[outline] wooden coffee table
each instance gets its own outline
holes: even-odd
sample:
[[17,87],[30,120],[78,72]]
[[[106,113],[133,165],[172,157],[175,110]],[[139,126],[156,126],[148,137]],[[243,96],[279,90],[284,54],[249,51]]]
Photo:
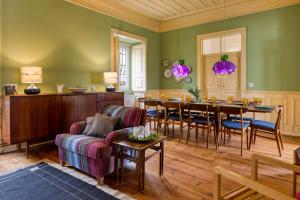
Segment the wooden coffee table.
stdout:
[[[168,137],[164,136],[161,136],[160,134],[159,138],[154,141],[153,141],[146,143],[142,143],[131,141],[127,139],[114,141],[113,143],[114,147],[115,163],[115,171],[118,183],[119,171],[117,166],[119,166],[119,159],[121,162],[121,166],[122,174],[121,172],[122,182],[123,182],[124,169],[123,162],[124,159],[135,162],[137,166],[138,186],[139,191],[142,192],[144,191],[144,186],[145,166],[145,162],[153,156],[159,152],[160,156],[159,175],[162,176],[163,174],[164,158],[164,140]],[[156,151],[150,155],[146,157],[145,153],[147,149],[152,149]],[[132,150],[137,153],[137,157],[136,154],[132,155],[128,155],[125,150]]]

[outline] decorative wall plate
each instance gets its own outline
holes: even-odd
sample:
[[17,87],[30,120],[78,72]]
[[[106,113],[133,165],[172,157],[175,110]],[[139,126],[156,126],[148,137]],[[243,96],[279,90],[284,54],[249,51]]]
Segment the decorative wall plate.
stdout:
[[164,77],[169,79],[170,78],[172,77],[172,71],[170,69],[166,69],[163,74]]
[[184,79],[177,77],[173,76],[173,81],[177,83],[179,83]]
[[166,59],[164,60],[163,61],[163,67],[168,67],[170,63],[171,62],[167,59]]
[[192,82],[192,78],[190,77],[186,77],[185,79],[185,83],[191,84],[190,83]]
[[173,61],[173,66],[179,63],[179,62],[180,61],[177,60]]

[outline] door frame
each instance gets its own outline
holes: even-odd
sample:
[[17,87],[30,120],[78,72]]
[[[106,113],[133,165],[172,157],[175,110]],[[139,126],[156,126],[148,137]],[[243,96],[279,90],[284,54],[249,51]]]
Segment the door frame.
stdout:
[[120,37],[128,39],[134,40],[143,44],[145,44],[146,48],[145,55],[145,69],[146,67],[145,74],[146,83],[145,87],[147,88],[147,38],[142,36],[119,30],[114,28],[111,28],[111,71],[119,73],[119,49],[119,39]]
[[197,85],[203,92],[204,90],[204,80],[205,76],[203,64],[203,40],[215,37],[218,37],[226,35],[230,35],[236,33],[240,33],[241,35],[241,53],[240,82],[240,95],[241,97],[245,96],[245,93],[247,89],[246,74],[246,39],[247,41],[246,34],[246,27],[242,27],[240,28],[232,29],[224,31],[220,31],[211,33],[197,35]]
[[119,48],[118,45],[115,45],[115,39],[119,40],[117,39],[120,37],[121,37],[134,40],[145,44],[147,48],[147,38],[144,37],[139,35],[134,34],[127,32],[122,31],[114,28],[111,28],[111,70],[112,72],[117,71],[119,65],[118,64],[118,59],[114,59],[116,58],[115,55],[119,52],[116,52],[116,47]]

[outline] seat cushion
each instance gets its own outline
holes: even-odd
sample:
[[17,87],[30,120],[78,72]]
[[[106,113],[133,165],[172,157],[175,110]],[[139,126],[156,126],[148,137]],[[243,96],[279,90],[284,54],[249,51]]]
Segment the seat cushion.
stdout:
[[157,111],[159,112],[156,111],[158,110],[148,110],[147,112],[147,116],[150,117],[157,117],[162,115],[162,112]]
[[[170,114],[166,117],[169,119],[176,121],[180,121],[180,119],[179,114],[172,113],[174,114]],[[183,120],[188,118],[188,116],[187,115],[183,115],[182,118]]]
[[[232,119],[235,120],[241,120],[241,117],[239,116],[231,115],[230,117],[231,121]],[[243,120],[246,121],[250,121],[251,122],[255,120],[254,118],[248,117],[243,117]]]
[[[202,116],[195,116],[194,118],[193,116],[192,122],[193,122],[197,124],[205,125],[209,124],[207,122],[207,118]],[[209,120],[211,124],[214,124],[214,121],[216,121],[212,118],[209,119]]]
[[60,134],[56,136],[56,138],[55,142],[57,146],[61,148],[66,149],[75,153],[89,157],[93,159],[95,159],[106,158],[110,156],[110,148],[109,146],[105,144],[105,138],[89,137],[91,136],[82,135],[62,134]]
[[265,129],[263,128],[271,129],[275,129],[275,125],[274,123],[260,120],[256,120],[252,122],[252,126],[256,126],[254,127],[259,128]]
[[[240,121],[224,120],[223,119],[222,124],[225,128],[234,129],[241,129],[241,125]],[[250,122],[243,122],[243,128],[248,128],[250,126]]]

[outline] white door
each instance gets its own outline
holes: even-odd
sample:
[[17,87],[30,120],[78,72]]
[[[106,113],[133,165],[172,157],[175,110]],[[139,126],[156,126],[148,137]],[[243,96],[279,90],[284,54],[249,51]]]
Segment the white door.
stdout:
[[228,96],[232,96],[236,99],[240,99],[240,52],[234,52],[232,53],[225,53],[229,56],[229,60],[234,63],[237,67],[236,71],[235,72],[231,74],[226,76],[225,78],[221,78],[214,73],[212,69],[214,63],[218,61],[220,57],[221,54],[215,54],[205,55],[203,56],[204,76],[204,95],[208,96],[209,97],[215,97],[221,99],[227,99]]
[[237,67],[237,69],[232,74],[228,75],[224,78],[222,78],[221,83],[221,98],[226,100],[227,98],[227,97],[231,96],[235,98],[235,99],[239,99],[241,98],[240,93],[241,95],[241,91],[240,84],[241,86],[240,75],[240,52],[234,52],[232,53],[227,53],[227,54],[229,57],[229,61],[233,62]]
[[132,47],[132,77],[131,75],[132,90],[135,92],[145,92],[146,90],[146,45],[144,44],[139,44],[141,45],[136,45]]

